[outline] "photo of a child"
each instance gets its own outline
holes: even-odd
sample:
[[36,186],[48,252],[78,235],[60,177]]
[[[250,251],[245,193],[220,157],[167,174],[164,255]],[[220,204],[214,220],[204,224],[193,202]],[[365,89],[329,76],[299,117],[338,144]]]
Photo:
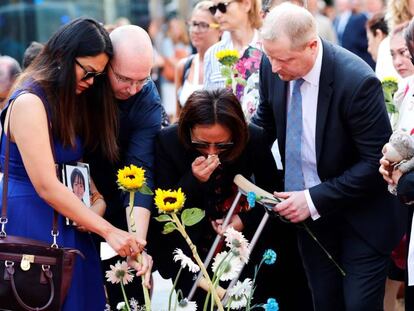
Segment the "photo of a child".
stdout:
[[88,207],[90,207],[90,188],[89,181],[88,166],[79,166],[65,165],[66,184],[71,191]]

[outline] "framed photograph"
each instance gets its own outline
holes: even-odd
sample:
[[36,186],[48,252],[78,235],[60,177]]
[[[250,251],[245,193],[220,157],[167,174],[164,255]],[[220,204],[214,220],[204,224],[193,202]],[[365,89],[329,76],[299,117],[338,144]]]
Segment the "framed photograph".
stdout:
[[89,168],[88,164],[79,162],[72,165],[66,164],[63,166],[63,170],[62,174],[64,183],[87,207],[91,207],[90,196],[90,177]]

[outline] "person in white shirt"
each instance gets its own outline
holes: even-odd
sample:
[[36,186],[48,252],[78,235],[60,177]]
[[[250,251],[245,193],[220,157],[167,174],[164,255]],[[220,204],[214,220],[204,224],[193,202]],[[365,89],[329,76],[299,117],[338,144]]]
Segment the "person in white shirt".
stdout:
[[[391,134],[391,128],[385,107],[381,85],[371,68],[361,59],[347,50],[319,38],[315,19],[306,9],[284,2],[269,12],[260,31],[265,55],[260,66],[260,104],[252,122],[264,128],[269,136],[269,146],[277,137],[284,167],[285,190],[274,195],[284,200],[273,207],[273,211],[291,222],[299,225],[298,236],[298,245],[312,293],[315,311],[350,310],[382,310],[385,282],[390,253],[402,238],[405,229],[401,227],[407,213],[395,197],[389,193],[378,172],[378,162],[381,157],[381,150]],[[310,229],[331,256],[327,255],[305,228]]]
[[176,119],[179,117],[181,110],[189,96],[196,90],[203,88],[204,70],[204,56],[207,49],[220,40],[221,32],[216,20],[209,11],[209,7],[213,5],[213,1],[201,1],[194,7],[188,26],[191,42],[198,52],[180,60],[176,68],[176,75],[175,80],[177,100]]

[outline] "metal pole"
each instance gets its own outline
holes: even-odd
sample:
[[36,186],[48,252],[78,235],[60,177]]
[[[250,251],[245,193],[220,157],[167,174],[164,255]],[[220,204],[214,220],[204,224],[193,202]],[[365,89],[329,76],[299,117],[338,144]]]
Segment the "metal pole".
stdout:
[[[206,268],[208,267],[214,255],[216,249],[222,237],[221,235],[217,234],[212,246],[210,249],[208,254],[203,263]],[[223,228],[227,226],[229,222],[231,217],[233,214],[242,194],[239,190],[238,192],[232,204],[232,205],[227,214],[222,225]],[[202,273],[200,272],[197,277],[195,281],[187,298],[190,301],[193,297],[197,288],[198,284],[199,281],[202,276]]]

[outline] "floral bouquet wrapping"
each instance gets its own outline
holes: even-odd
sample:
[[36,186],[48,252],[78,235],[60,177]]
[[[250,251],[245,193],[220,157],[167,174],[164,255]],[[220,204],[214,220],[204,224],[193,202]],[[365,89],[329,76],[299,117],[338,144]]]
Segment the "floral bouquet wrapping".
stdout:
[[392,77],[386,77],[381,81],[383,91],[386,108],[389,115],[392,127],[394,129],[398,120],[398,116],[399,114],[398,109],[394,101],[394,95],[398,89],[398,82],[396,78]]

